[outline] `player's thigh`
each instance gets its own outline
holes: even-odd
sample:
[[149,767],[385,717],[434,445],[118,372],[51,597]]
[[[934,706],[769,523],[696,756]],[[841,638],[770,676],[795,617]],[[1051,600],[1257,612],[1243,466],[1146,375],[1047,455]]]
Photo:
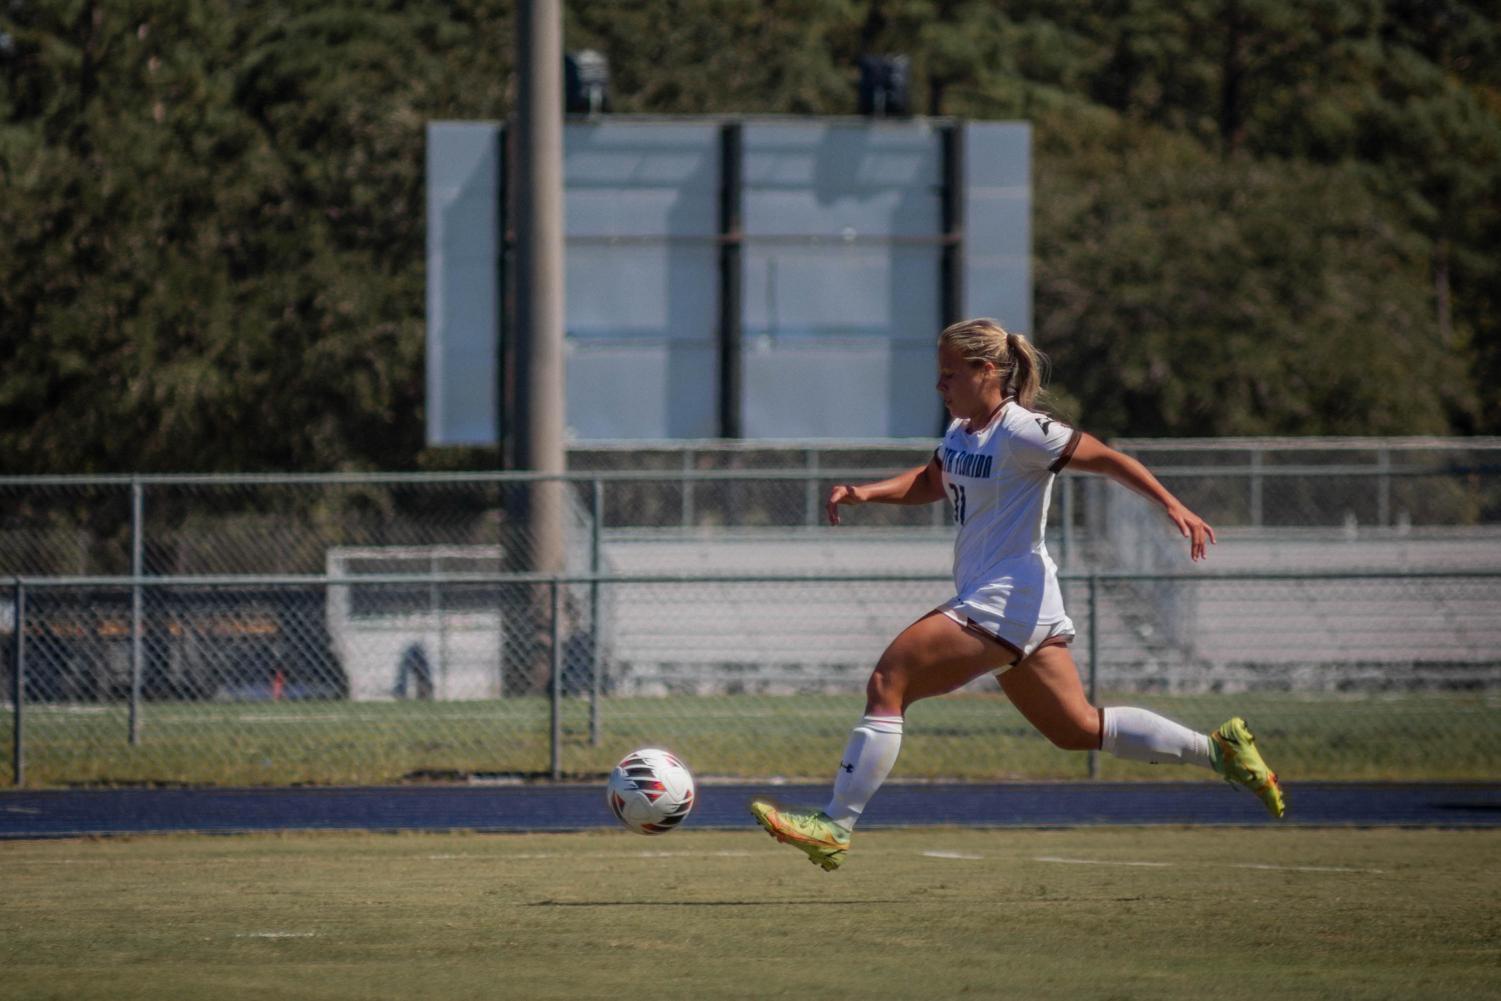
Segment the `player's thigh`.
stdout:
[[899,712],[915,701],[951,691],[982,675],[1004,666],[1015,655],[1002,645],[969,631],[941,612],[933,611],[908,627],[889,644],[872,674],[868,688],[869,709]]
[[1066,646],[1054,645],[1043,647],[999,676],[1002,689],[1015,706],[1030,723],[1057,746],[1070,749],[1091,749],[1099,746],[1100,723],[1098,711],[1090,702],[1084,690],[1071,654]]

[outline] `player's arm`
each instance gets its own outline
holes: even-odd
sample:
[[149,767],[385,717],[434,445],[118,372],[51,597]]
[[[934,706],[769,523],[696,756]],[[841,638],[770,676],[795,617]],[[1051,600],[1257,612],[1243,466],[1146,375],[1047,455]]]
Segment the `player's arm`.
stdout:
[[926,465],[914,468],[882,481],[858,485],[840,484],[832,489],[826,507],[830,525],[838,525],[840,521],[838,505],[859,504],[869,502],[914,505],[933,503],[944,498],[941,469],[936,455]]
[[1213,528],[1199,516],[1190,510],[1159,482],[1154,475],[1137,460],[1109,447],[1091,435],[1083,433],[1068,464],[1072,468],[1105,476],[1161,505],[1184,537],[1190,540],[1191,558],[1196,561],[1206,556],[1207,543],[1215,543]]

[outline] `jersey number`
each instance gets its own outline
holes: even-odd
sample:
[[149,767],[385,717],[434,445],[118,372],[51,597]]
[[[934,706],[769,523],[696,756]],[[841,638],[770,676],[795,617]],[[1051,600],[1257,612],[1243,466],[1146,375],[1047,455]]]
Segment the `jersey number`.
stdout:
[[954,513],[954,522],[961,526],[965,523],[966,503],[965,487],[961,485],[950,483],[949,489],[953,497]]

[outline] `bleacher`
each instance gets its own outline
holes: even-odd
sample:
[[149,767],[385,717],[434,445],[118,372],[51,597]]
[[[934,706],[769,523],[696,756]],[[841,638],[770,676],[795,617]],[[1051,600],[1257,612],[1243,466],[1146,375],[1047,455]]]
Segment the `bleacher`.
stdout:
[[613,617],[607,628],[613,689],[630,694],[700,693],[749,691],[771,693],[859,690],[884,646],[900,629],[952,592],[946,581],[825,584],[820,578],[832,574],[948,574],[951,542],[946,534],[888,535],[845,530],[717,532],[714,537],[646,532],[607,534],[603,552],[609,571],[616,574],[805,575],[808,583],[696,583],[689,585],[633,585],[620,587],[609,606]]
[[1431,529],[1407,532],[1290,530],[1225,532],[1213,553],[1209,568],[1223,573],[1305,571],[1375,575],[1369,578],[1211,581],[1178,587],[1176,607],[1158,621],[1173,637],[1179,662],[1197,669],[1166,682],[1176,688],[1397,691],[1493,688],[1501,686],[1501,596],[1494,580],[1401,575],[1491,570],[1501,567],[1501,532],[1483,529]]
[[[621,587],[611,601],[607,630],[612,688],[624,694],[858,691],[886,644],[905,626],[952,593],[947,580],[829,584],[819,579],[830,574],[949,574],[951,537],[947,531],[866,531],[846,528],[717,532],[713,537],[669,532],[607,532],[603,553],[610,571],[619,574],[806,575],[807,583],[707,583]],[[1199,691],[1260,689],[1297,691],[1501,688],[1501,596],[1493,580],[1393,578],[1305,580],[1104,581],[1098,591],[1100,686],[1117,690]],[[1501,532],[1480,529],[1369,533],[1260,529],[1223,532],[1208,561],[1196,568],[1184,557],[1175,570],[1210,573],[1445,571],[1501,568]],[[1079,582],[1066,585],[1069,606],[1081,633],[1075,655],[1084,669],[1088,653],[1086,588]]]

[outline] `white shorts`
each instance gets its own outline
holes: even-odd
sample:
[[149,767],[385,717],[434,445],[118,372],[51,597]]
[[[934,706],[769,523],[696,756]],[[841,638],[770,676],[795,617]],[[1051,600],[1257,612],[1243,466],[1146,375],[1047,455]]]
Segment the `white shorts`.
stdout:
[[1015,655],[1015,660],[1001,669],[1003,671],[1015,665],[1042,647],[1054,645],[1067,645],[1076,635],[1075,625],[1066,614],[1057,620],[1042,622],[1020,622],[1005,618],[1002,609],[972,597],[955,596],[937,609],[963,627],[1002,644]]

